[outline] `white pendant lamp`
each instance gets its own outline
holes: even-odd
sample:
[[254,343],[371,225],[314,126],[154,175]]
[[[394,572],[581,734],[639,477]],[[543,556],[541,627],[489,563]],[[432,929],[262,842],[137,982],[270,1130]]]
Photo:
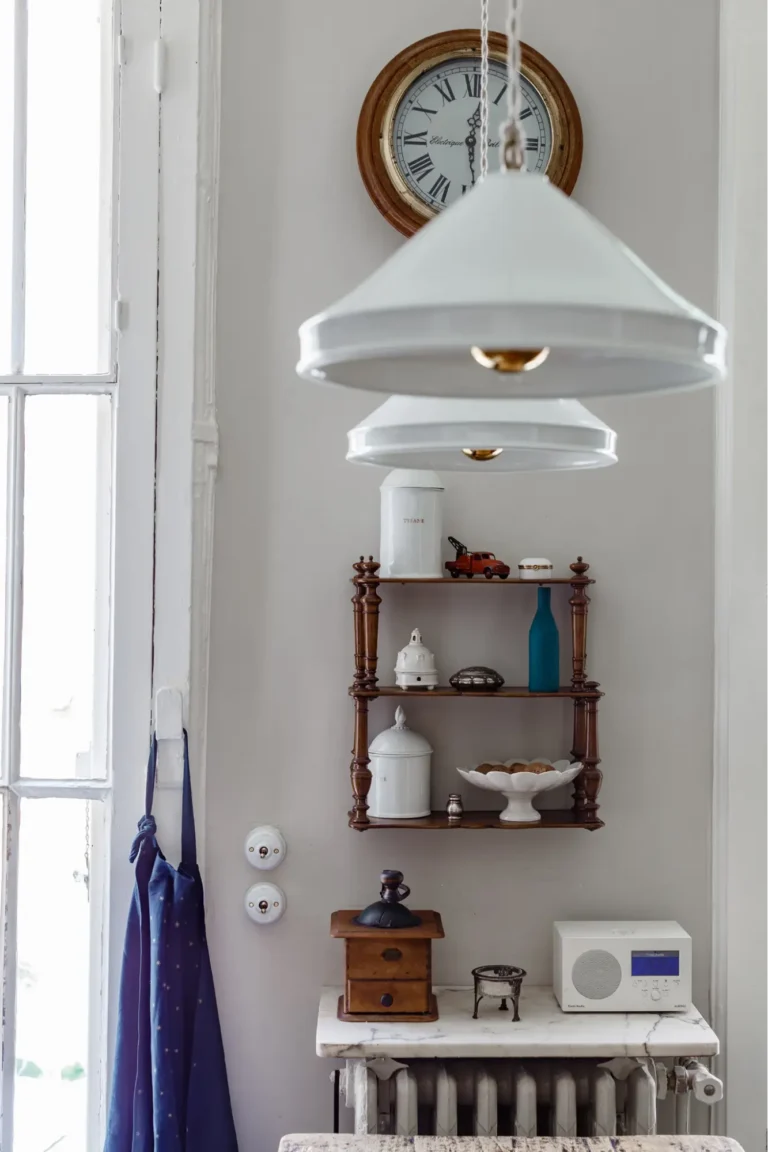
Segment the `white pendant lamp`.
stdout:
[[502,170],[492,174],[412,237],[370,277],[348,295],[301,326],[299,374],[307,379],[391,394],[495,398],[561,398],[682,390],[714,383],[723,376],[726,334],[722,327],[667,286],[617,238],[542,176],[524,171],[519,117],[517,0],[510,0],[509,42],[509,120],[502,130]]
[[396,468],[488,472],[576,470],[603,467],[616,462],[616,433],[575,400],[495,400],[437,399],[394,395],[348,433],[348,461]]

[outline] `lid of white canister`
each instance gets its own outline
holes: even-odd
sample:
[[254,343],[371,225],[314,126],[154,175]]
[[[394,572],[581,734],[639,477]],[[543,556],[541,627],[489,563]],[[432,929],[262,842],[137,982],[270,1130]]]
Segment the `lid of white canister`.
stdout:
[[416,488],[438,490],[445,490],[439,475],[432,471],[409,469],[396,469],[389,472],[380,486],[381,490],[393,488]]
[[426,738],[408,728],[405,722],[405,714],[402,707],[398,706],[395,716],[395,725],[376,736],[369,747],[369,754],[374,754],[378,756],[392,756],[403,757],[430,754],[433,750]]

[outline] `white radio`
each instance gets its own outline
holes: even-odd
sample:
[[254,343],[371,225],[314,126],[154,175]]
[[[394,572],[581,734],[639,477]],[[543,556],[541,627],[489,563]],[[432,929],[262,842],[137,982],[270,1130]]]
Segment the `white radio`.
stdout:
[[678,923],[671,921],[563,921],[554,923],[554,961],[553,984],[555,995],[564,1012],[676,1012],[689,1010],[691,1002],[691,938]]

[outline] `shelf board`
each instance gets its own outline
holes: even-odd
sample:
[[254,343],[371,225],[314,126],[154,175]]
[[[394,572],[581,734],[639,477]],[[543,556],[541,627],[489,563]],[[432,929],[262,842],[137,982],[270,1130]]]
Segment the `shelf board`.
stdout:
[[391,686],[378,686],[374,689],[350,687],[348,695],[361,698],[398,697],[405,699],[446,698],[444,697],[469,699],[476,698],[546,698],[581,699],[600,699],[604,693],[593,690],[575,690],[568,686],[563,686],[553,692],[532,692],[526,687],[505,686],[491,691],[459,691],[451,687],[439,686],[432,689],[404,689]]
[[530,579],[524,579],[510,577],[503,579],[496,577],[488,579],[481,573],[477,573],[472,579],[462,576],[457,578],[445,577],[412,578],[402,577],[377,577],[378,584],[396,584],[407,585],[432,584],[452,586],[465,585],[533,586],[538,585],[583,585],[595,583],[593,579],[583,579],[574,577]]
[[370,817],[367,825],[349,825],[359,831],[365,831],[375,829],[409,829],[413,830],[458,829],[496,829],[508,831],[536,829],[557,829],[568,828],[573,829],[598,830],[604,826],[604,822],[597,818],[587,822],[577,819],[577,813],[572,809],[541,810],[541,822],[526,824],[502,823],[499,818],[500,812],[483,810],[466,811],[460,824],[449,823],[446,811],[434,811],[427,817],[415,819],[390,819]]

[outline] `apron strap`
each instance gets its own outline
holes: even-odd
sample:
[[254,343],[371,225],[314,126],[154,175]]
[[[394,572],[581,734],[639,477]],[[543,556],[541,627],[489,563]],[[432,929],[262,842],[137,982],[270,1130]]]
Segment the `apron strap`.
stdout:
[[136,861],[143,843],[154,839],[156,832],[156,823],[152,814],[157,758],[157,740],[154,733],[151,740],[147,768],[145,798],[145,813],[138,823],[138,832],[132,843],[129,858],[131,863]]
[[[193,807],[187,731],[183,729],[184,759],[182,798],[181,851],[181,862],[193,870],[197,866],[196,847],[196,834]],[[145,813],[138,826],[139,833],[132,846],[130,860],[135,860],[142,840],[149,836],[154,836],[156,827],[152,812],[154,794],[157,758],[157,737],[153,734],[151,742],[147,768],[145,803]]]
[[189,762],[188,737],[186,729],[183,730],[184,756],[181,845],[181,862],[189,867],[193,868],[197,865],[196,848],[196,836]]
[[145,817],[150,817],[152,813],[157,763],[157,737],[153,734],[151,740],[147,768],[145,795]]

